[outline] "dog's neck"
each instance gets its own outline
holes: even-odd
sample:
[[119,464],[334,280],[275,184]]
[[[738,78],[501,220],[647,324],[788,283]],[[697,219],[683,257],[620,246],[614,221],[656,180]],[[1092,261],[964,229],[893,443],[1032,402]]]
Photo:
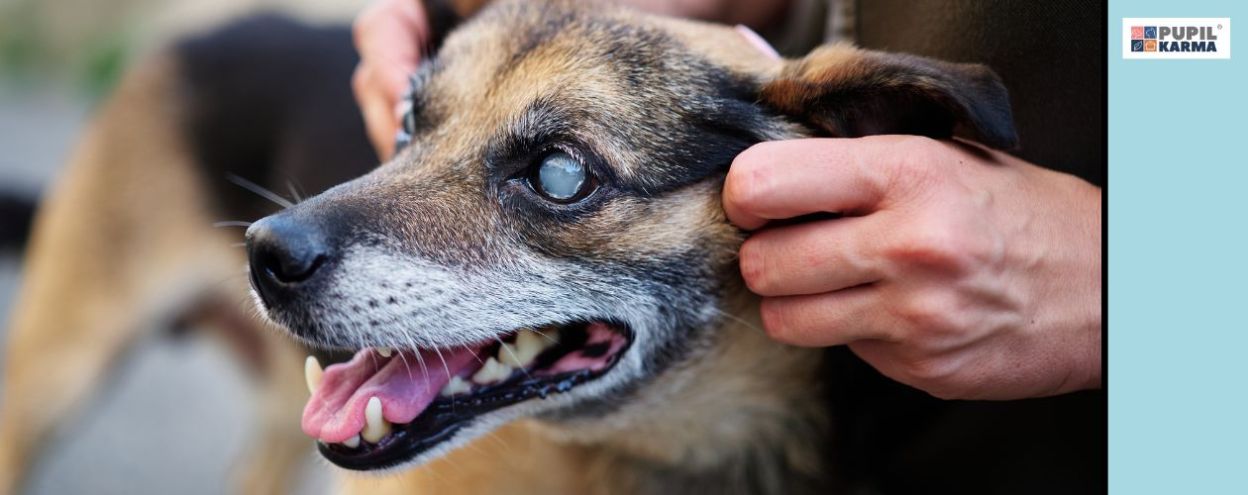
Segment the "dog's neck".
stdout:
[[646,389],[663,391],[636,396],[606,421],[610,428],[557,428],[556,436],[584,441],[587,481],[596,486],[608,486],[623,493],[799,493],[822,483],[821,447],[825,443],[828,417],[820,396],[818,381],[821,351],[782,345],[768,338],[760,328],[756,298],[742,295],[734,317],[727,318],[712,334],[716,340],[705,356],[682,368],[667,371]]

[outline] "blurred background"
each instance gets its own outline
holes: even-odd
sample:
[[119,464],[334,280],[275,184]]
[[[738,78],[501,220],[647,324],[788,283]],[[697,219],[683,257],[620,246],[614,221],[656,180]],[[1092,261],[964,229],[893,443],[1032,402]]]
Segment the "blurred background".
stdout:
[[[0,0],[0,194],[36,198],[55,178],[96,105],[105,97],[127,65],[151,50],[181,36],[209,28],[247,13],[280,11],[312,22],[347,23],[366,1],[360,0]],[[212,494],[230,492],[232,470],[254,425],[255,390],[224,348],[209,338],[174,339],[165,332],[153,332],[157,337],[141,343],[114,380],[57,438],[39,461],[26,488],[33,494],[124,494],[147,493]],[[0,333],[6,329],[21,276],[20,251],[0,251]],[[329,467],[309,450],[300,493],[325,493]]]

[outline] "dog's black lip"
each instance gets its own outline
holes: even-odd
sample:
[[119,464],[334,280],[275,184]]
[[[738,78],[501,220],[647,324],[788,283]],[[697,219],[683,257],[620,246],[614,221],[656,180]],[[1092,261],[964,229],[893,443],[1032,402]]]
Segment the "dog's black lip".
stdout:
[[[536,397],[544,398],[552,394],[566,392],[579,385],[597,378],[610,371],[631,347],[634,335],[627,325],[605,320],[591,320],[605,323],[625,338],[625,344],[611,359],[607,366],[598,371],[578,370],[547,377],[522,376],[481,390],[465,398],[439,398],[411,422],[403,425],[396,425],[396,431],[376,445],[362,443],[356,448],[348,448],[340,444],[328,444],[318,441],[318,450],[327,460],[343,468],[362,471],[388,469],[402,464],[452,437],[477,416]],[[557,353],[556,357],[544,360],[540,356],[536,368],[549,365],[566,355]],[[583,341],[569,346],[572,351],[581,347]],[[565,341],[561,331],[560,345]]]

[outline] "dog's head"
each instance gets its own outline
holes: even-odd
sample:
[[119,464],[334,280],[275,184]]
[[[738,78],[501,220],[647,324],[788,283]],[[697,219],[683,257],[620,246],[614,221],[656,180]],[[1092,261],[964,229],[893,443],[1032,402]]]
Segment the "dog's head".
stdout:
[[731,298],[743,290],[734,259],[744,235],[725,220],[718,192],[733,156],[759,141],[809,135],[854,136],[883,133],[911,133],[948,138],[956,129],[991,146],[1011,146],[1014,140],[1006,93],[993,74],[985,68],[831,46],[789,63],[768,57],[732,28],[653,17],[605,6],[566,2],[507,1],[489,8],[451,34],[415,77],[412,110],[404,121],[411,142],[391,161],[373,172],[256,223],[247,231],[253,284],[266,314],[312,346],[358,351],[350,361],[322,370],[310,362],[309,383],[315,390],[302,422],[330,461],[355,470],[381,468],[428,459],[517,417],[536,416],[552,421],[608,417],[617,404],[645,393],[656,376],[705,356]]

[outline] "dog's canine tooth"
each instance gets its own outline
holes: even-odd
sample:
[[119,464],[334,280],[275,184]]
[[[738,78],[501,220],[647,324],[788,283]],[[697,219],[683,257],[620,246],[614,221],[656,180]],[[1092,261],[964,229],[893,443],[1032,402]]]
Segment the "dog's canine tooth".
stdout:
[[458,376],[454,376],[441,391],[440,395],[445,397],[468,392],[472,389],[470,383]]
[[359,434],[358,434],[342,442],[343,445],[349,448],[357,448],[360,444],[361,439]]
[[320,385],[323,374],[323,370],[316,357],[309,355],[305,361],[305,380],[310,393],[315,394]]
[[513,368],[507,365],[499,363],[494,357],[490,357],[481,368],[472,377],[473,382],[484,385],[504,380],[511,375]]
[[393,353],[393,348],[387,347],[379,347],[375,349],[382,357],[389,358]]
[[499,358],[502,363],[517,368],[528,367],[540,353],[553,344],[530,330],[522,330],[517,334],[514,345],[509,346],[505,349],[500,349]]
[[365,413],[366,424],[360,435],[365,441],[371,443],[376,443],[390,433],[391,429],[390,423],[383,418],[382,404],[377,396],[370,398],[366,406]]
[[556,327],[547,327],[543,328],[530,330],[527,331],[532,333],[539,338],[543,349],[556,345],[559,340],[559,329]]
[[502,342],[496,356],[497,360],[501,363],[512,367],[519,368],[526,366],[528,363],[522,362],[523,358],[519,354],[516,346]]

